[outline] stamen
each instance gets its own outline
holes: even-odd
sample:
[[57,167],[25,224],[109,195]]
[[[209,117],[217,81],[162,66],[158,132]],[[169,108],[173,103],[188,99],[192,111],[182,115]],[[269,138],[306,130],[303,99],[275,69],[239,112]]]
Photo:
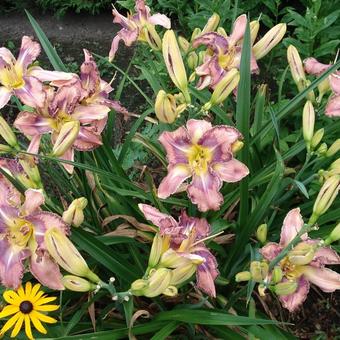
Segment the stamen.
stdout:
[[205,238],[199,240],[192,244],[192,246],[194,246],[200,243],[204,242],[208,240],[216,237],[224,233],[224,231],[221,231],[217,233],[209,236]]

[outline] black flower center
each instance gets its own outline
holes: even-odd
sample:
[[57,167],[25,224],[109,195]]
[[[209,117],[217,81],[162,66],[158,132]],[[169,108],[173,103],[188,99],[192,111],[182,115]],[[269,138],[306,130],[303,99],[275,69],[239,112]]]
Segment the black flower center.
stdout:
[[25,301],[21,302],[21,303],[19,307],[20,311],[24,314],[29,314],[33,309],[33,304],[29,301]]

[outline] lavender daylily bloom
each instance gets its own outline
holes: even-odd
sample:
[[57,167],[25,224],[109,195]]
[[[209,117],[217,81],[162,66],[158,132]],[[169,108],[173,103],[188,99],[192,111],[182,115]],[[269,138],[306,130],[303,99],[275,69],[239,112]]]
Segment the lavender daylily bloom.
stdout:
[[181,127],[172,132],[163,132],[159,138],[167,153],[168,164],[168,174],[162,181],[158,189],[158,197],[165,199],[177,191],[182,182],[191,177],[192,179],[191,184],[187,187],[188,196],[194,204],[197,204],[200,211],[206,211],[210,209],[217,210],[222,202],[224,197],[219,192],[223,181],[230,183],[238,182],[243,178],[248,175],[249,171],[245,165],[233,157],[232,148],[232,144],[242,138],[240,132],[236,129],[232,127],[224,125],[212,127],[211,123],[204,120],[196,120],[192,119],[187,122],[186,127]]
[[42,106],[45,100],[45,95],[42,82],[48,80],[69,80],[72,78],[72,74],[63,72],[47,71],[30,66],[36,59],[40,53],[41,49],[39,44],[27,36],[23,36],[18,59],[15,59],[11,52],[7,48],[3,47],[0,48],[0,84],[3,84],[0,87],[0,109],[6,105],[13,94],[16,96],[25,104],[33,107]]
[[[73,161],[74,155],[74,149],[81,151],[89,151],[101,145],[101,134],[106,125],[108,112],[113,109],[127,116],[128,111],[121,106],[119,102],[110,100],[108,97],[112,89],[108,83],[101,79],[96,64],[88,51],[84,50],[85,56],[85,60],[81,67],[80,77],[76,76],[67,83],[65,83],[55,91],[53,87],[45,87],[46,100],[42,107],[36,107],[35,112],[21,111],[14,123],[15,127],[27,136],[32,137],[31,143],[28,149],[32,152],[37,153],[39,148],[40,139],[43,134],[52,133],[52,144],[58,149],[56,155],[63,159]],[[64,164],[65,169],[72,174],[73,166],[68,164]],[[60,143],[60,149],[55,145]]]
[[[292,281],[298,284],[297,290],[292,294],[280,296],[280,300],[284,307],[291,312],[295,311],[306,299],[310,288],[310,283],[317,285],[323,292],[332,292],[340,288],[340,274],[325,267],[325,265],[340,264],[340,257],[336,252],[329,247],[322,246],[321,240],[311,240],[306,233],[301,236],[302,241],[293,248],[283,260],[279,263],[283,273],[283,282],[288,281]],[[270,242],[263,247],[260,252],[266,260],[271,261],[293,240],[304,224],[299,207],[290,211],[285,218],[282,229],[279,243]],[[310,246],[311,252],[307,255],[298,257],[294,251],[296,249],[308,248]]]
[[154,27],[156,25],[160,25],[167,29],[171,28],[170,19],[165,15],[158,13],[151,16],[149,7],[145,5],[145,0],[136,0],[135,11],[137,12],[133,15],[129,14],[126,18],[118,12],[114,7],[113,9],[114,23],[120,24],[123,28],[117,33],[112,42],[111,49],[109,53],[109,61],[113,60],[118,49],[120,40],[123,40],[126,46],[130,46],[137,40],[148,42],[153,48],[161,49],[161,41]]
[[[330,117],[340,117],[340,71],[336,71],[330,75],[329,74],[327,89],[329,84],[331,90],[332,90],[333,94],[326,105],[325,114]],[[304,60],[305,71],[309,74],[320,76],[332,66],[332,64],[325,64],[321,63],[316,59],[311,57]]]
[[166,239],[167,248],[162,250],[163,253],[175,251],[179,256],[189,260],[193,259],[201,264],[197,265],[196,273],[197,287],[209,295],[215,297],[216,293],[214,282],[219,273],[217,269],[217,262],[214,256],[204,244],[204,239],[210,235],[211,228],[206,219],[190,217],[183,211],[178,221],[169,215],[162,213],[152,206],[144,204],[139,204],[139,208],[143,213],[147,220],[151,221],[154,225],[160,228],[160,235]]
[[48,212],[43,211],[39,208],[44,202],[44,196],[40,190],[28,189],[25,193],[25,198],[24,203],[21,203],[20,194],[4,176],[0,175],[0,188],[1,192],[0,203],[0,247],[1,251],[0,262],[0,276],[1,282],[4,286],[16,289],[20,286],[22,277],[24,272],[24,261],[28,260],[31,273],[44,285],[52,289],[64,289],[61,279],[62,277],[58,266],[50,256],[44,245],[44,235],[47,230],[52,227],[59,228],[64,234],[68,233],[68,227],[58,215]]

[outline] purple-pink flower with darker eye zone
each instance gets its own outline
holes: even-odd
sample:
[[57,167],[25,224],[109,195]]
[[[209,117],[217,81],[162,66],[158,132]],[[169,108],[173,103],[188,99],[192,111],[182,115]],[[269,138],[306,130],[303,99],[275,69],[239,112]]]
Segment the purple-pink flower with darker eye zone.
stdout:
[[[76,76],[68,82],[64,82],[62,86],[56,90],[52,87],[45,87],[46,100],[42,107],[36,107],[34,112],[25,111],[20,112],[14,123],[15,127],[24,134],[29,137],[33,137],[30,145],[28,149],[30,152],[37,153],[39,148],[41,136],[44,134],[52,133],[52,144],[55,146],[53,151],[56,156],[66,160],[74,161],[74,149],[81,151],[88,151],[102,145],[101,134],[106,125],[108,112],[113,109],[127,116],[128,111],[117,102],[108,98],[112,88],[109,84],[100,78],[98,68],[91,55],[87,50],[84,50],[85,56],[85,60],[81,67],[80,77]],[[73,166],[69,164],[62,164],[70,174],[73,170]]]
[[229,126],[223,125],[212,127],[211,123],[204,120],[196,120],[192,119],[187,122],[186,127],[181,127],[172,132],[163,132],[159,138],[167,153],[168,164],[168,174],[162,181],[158,189],[158,197],[165,199],[177,191],[182,182],[191,177],[192,179],[191,184],[187,187],[188,196],[194,204],[197,204],[200,211],[217,210],[224,199],[219,191],[223,181],[231,183],[239,181],[250,173],[248,169],[243,163],[233,158],[232,145],[243,137],[237,129]]
[[7,48],[3,47],[0,48],[0,86],[0,109],[6,105],[13,94],[19,98],[26,105],[34,107],[43,105],[45,98],[45,94],[43,90],[43,81],[58,81],[69,80],[73,77],[71,73],[44,70],[39,67],[30,66],[36,59],[40,53],[41,49],[39,44],[27,36],[23,36],[18,59],[15,59],[11,52]]
[[160,25],[167,29],[171,29],[171,23],[168,17],[159,13],[150,16],[150,8],[146,6],[144,0],[136,0],[135,8],[136,12],[134,15],[129,14],[126,18],[118,12],[114,7],[113,9],[114,23],[120,24],[123,28],[117,33],[112,42],[111,49],[109,53],[109,61],[113,60],[118,49],[120,40],[123,40],[126,46],[131,46],[136,40],[147,42],[149,43],[151,47],[159,49],[161,48],[161,40],[156,31],[154,25]]
[[183,210],[178,222],[171,216],[163,213],[149,205],[143,204],[139,204],[139,208],[143,213],[146,219],[150,221],[156,226],[160,228],[160,234],[165,240],[162,251],[164,256],[168,252],[174,251],[181,257],[187,258],[189,260],[194,259],[200,263],[197,266],[196,273],[197,287],[209,295],[215,297],[216,293],[214,282],[219,273],[217,267],[217,262],[214,256],[204,244],[204,239],[208,237],[211,231],[211,228],[206,219],[190,217]]
[[[297,289],[293,294],[279,296],[280,300],[284,307],[293,312],[304,302],[307,297],[311,283],[316,284],[323,292],[332,292],[340,288],[340,275],[324,266],[327,265],[340,264],[340,257],[336,252],[329,247],[322,246],[322,240],[311,240],[306,233],[301,236],[302,241],[295,246],[278,264],[281,268],[283,273],[283,282],[291,281],[297,283]],[[290,211],[287,215],[284,220],[279,243],[270,242],[263,247],[260,252],[266,260],[271,261],[294,239],[304,225],[304,222],[300,213],[300,209],[297,208]]]
[[0,276],[1,282],[4,286],[16,289],[20,286],[24,271],[24,261],[28,259],[30,271],[42,284],[52,289],[62,290],[64,287],[61,280],[62,278],[59,267],[50,256],[44,245],[44,234],[50,227],[59,228],[63,233],[68,234],[68,227],[59,216],[53,213],[43,211],[39,208],[44,202],[44,196],[40,190],[28,189],[25,193],[25,199],[23,203],[21,201],[21,195],[14,187],[4,176],[0,175]]
[[[332,117],[340,117],[340,71],[336,71],[329,75],[328,79],[329,85],[333,93],[326,106],[325,115]],[[304,60],[305,71],[309,74],[320,76],[332,66],[332,64],[325,64],[321,63],[316,59],[311,57]]]

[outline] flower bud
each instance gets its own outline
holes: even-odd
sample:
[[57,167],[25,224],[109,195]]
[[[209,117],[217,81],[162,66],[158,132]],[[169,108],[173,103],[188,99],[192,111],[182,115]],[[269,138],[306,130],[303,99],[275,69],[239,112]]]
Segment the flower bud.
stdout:
[[287,50],[287,57],[293,79],[296,84],[297,85],[300,92],[303,90],[302,86],[301,86],[306,79],[303,64],[298,51],[295,46],[291,45],[290,45]]
[[66,289],[73,291],[80,292],[85,292],[92,291],[96,289],[96,285],[80,277],[71,275],[67,275],[62,278],[62,282]]
[[169,296],[172,297],[177,295],[178,293],[178,291],[176,287],[174,286],[169,286],[163,291],[163,295]]
[[305,105],[304,104],[303,115],[303,120],[302,124],[303,128],[303,136],[308,148],[310,147],[310,143],[313,137],[314,131],[315,117],[315,113],[313,105],[311,101],[307,101]]
[[190,42],[191,40],[191,42],[195,40],[197,37],[201,35],[201,29],[199,28],[195,28],[193,31],[191,38]]
[[162,268],[161,268],[154,271],[149,278],[147,287],[143,290],[143,295],[147,297],[153,297],[157,296],[161,294],[167,289],[170,284],[172,276],[172,272],[170,269]]
[[283,296],[293,294],[296,290],[298,286],[297,282],[293,281],[288,281],[284,282],[281,282],[275,285],[274,287],[274,291],[276,295]]
[[135,281],[131,284],[130,290],[133,295],[137,296],[141,296],[144,294],[144,290],[148,285],[148,281],[143,279],[139,279]]
[[18,143],[15,135],[12,129],[11,128],[2,116],[0,114],[0,136],[6,141],[8,145],[16,149],[19,149]]
[[178,38],[178,42],[180,47],[184,53],[188,53],[188,52],[190,48],[190,42],[182,36],[179,36]]
[[267,288],[264,284],[259,284],[258,287],[258,291],[260,296],[263,297],[265,296],[265,292]]
[[188,82],[186,72],[180,51],[176,38],[175,34],[173,30],[167,30],[165,34],[164,34],[162,47],[163,55],[168,72],[170,77],[177,88],[181,90],[181,91],[185,97],[187,102],[190,103],[190,96],[188,90]]
[[162,253],[163,245],[163,239],[162,237],[158,232],[154,237],[150,253],[148,265],[151,268],[155,267],[158,263]]
[[318,217],[324,214],[329,208],[335,199],[339,191],[340,187],[340,176],[338,175],[333,175],[327,179],[321,188],[321,189],[317,197],[313,207],[313,212],[314,218],[311,220],[314,222],[315,217]]
[[267,238],[267,234],[268,228],[267,224],[262,224],[257,228],[256,235],[257,239],[263,244],[266,243]]
[[259,29],[260,25],[258,20],[253,20],[255,21],[251,21],[249,25],[250,25],[251,44],[251,46],[253,46],[257,36]]
[[283,277],[283,273],[280,267],[279,266],[275,266],[272,272],[271,282],[276,283],[281,282],[281,281]]
[[162,45],[162,43],[161,39],[158,34],[153,24],[147,24],[147,25],[143,27],[141,31],[143,39],[141,40],[145,40],[153,50],[160,50]]
[[190,262],[186,264],[172,270],[172,276],[170,284],[173,285],[177,286],[181,284],[191,278],[194,273],[196,272],[197,266],[197,265]]
[[196,52],[190,52],[188,56],[187,61],[189,68],[193,70],[197,67],[198,63],[198,56]]
[[245,271],[237,273],[235,277],[235,281],[238,282],[248,281],[252,279],[251,273],[248,271]]
[[213,14],[208,20],[201,33],[202,34],[204,34],[210,32],[214,32],[218,26],[220,20],[220,16],[216,13],[213,13]]
[[319,103],[321,103],[321,101],[325,93],[326,93],[331,89],[330,86],[329,79],[327,78],[323,80],[318,86],[319,95],[317,101]]
[[233,154],[235,154],[243,148],[244,144],[243,142],[238,140],[239,141],[234,142],[231,147],[231,150]]
[[255,282],[261,282],[267,277],[268,273],[269,267],[267,263],[263,261],[262,262],[258,261],[252,261],[250,265],[250,271],[252,278]]
[[80,128],[80,124],[79,121],[71,121],[64,123],[61,128],[57,138],[54,144],[52,153],[54,157],[59,157],[63,155],[67,151],[71,148],[74,142],[78,136]]
[[282,39],[286,31],[286,25],[285,23],[281,23],[275,26],[266,33],[263,38],[258,41],[253,47],[253,51],[254,55],[257,60],[260,59],[270,52],[270,50],[276,46]]
[[340,158],[337,159],[337,160],[332,163],[331,164],[329,168],[331,170],[333,170],[340,169]]
[[237,86],[240,78],[240,74],[236,68],[233,68],[218,82],[209,101],[203,107],[203,111],[208,111],[212,106],[217,105],[223,102],[229,95]]
[[4,144],[0,144],[0,154],[4,154],[11,153],[13,151],[12,147],[9,146]]
[[[308,92],[306,97],[307,99],[308,100],[309,100],[314,103],[315,101],[315,95],[313,90],[312,90]],[[311,85],[311,81],[308,79],[307,78],[304,82],[303,89],[304,89],[310,86]]]
[[174,122],[177,117],[178,114],[176,110],[176,101],[173,95],[169,94],[162,90],[160,90],[157,95],[155,105],[155,112],[157,117],[161,122],[170,124]]
[[321,143],[321,144],[318,149],[317,149],[315,153],[319,156],[325,156],[326,153],[328,148],[326,143]]
[[316,248],[315,245],[306,243],[307,242],[301,242],[295,246],[292,250],[288,252],[288,258],[291,263],[295,265],[304,265],[308,264],[313,260]]
[[24,174],[18,174],[18,180],[22,182],[23,185],[27,188],[43,188],[43,185],[41,179],[40,173],[34,157],[29,155],[24,155],[19,161],[20,164],[24,170]]
[[218,27],[217,29],[217,33],[225,37],[227,37],[228,36],[224,28],[222,27]]
[[73,201],[65,212],[64,212],[62,217],[63,221],[70,225],[75,225],[73,226],[78,227],[83,223],[84,219],[84,215],[83,211],[86,207],[88,202],[86,198],[82,197],[74,200]]
[[325,240],[325,244],[328,245],[334,242],[339,240],[340,238],[340,224],[339,222],[336,226]]
[[312,150],[316,148],[318,146],[322,139],[324,134],[324,128],[320,128],[322,129],[317,130],[313,136],[311,140],[311,148]]
[[326,157],[330,157],[334,155],[338,152],[340,151],[340,138],[338,139],[331,145],[326,153]]
[[85,277],[93,282],[98,283],[100,280],[98,276],[91,271],[88,267],[86,262],[81,255],[77,249],[69,239],[60,229],[56,228],[49,228],[45,233],[44,239],[46,248],[50,254],[59,265],[68,272],[77,276]]

